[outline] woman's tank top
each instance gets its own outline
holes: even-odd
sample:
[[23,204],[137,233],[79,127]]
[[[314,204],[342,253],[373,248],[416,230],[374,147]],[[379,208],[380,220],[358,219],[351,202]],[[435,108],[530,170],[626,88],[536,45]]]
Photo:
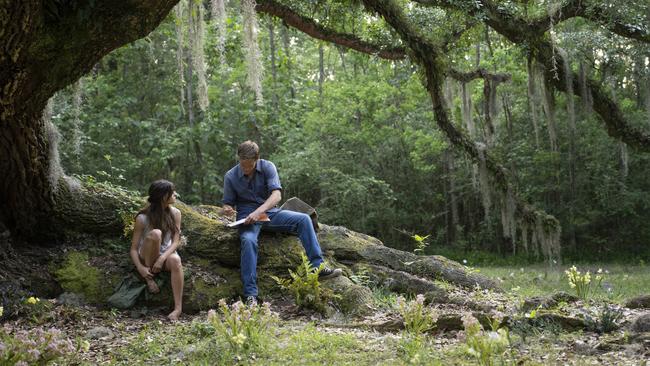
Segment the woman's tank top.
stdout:
[[[153,228],[149,225],[149,220],[146,214],[139,214],[144,217],[144,222],[145,226],[138,245],[138,252],[139,254],[144,242],[146,236]],[[164,253],[169,247],[172,243],[171,232],[166,232],[161,243],[160,248],[160,254]]]

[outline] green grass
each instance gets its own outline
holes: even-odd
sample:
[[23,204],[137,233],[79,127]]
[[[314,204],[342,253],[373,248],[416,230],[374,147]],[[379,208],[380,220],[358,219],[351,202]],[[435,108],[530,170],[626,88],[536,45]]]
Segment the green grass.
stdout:
[[[476,269],[482,274],[492,278],[498,279],[503,289],[523,297],[547,295],[557,291],[564,291],[575,295],[575,291],[569,286],[565,270],[573,264],[566,264],[561,266],[556,265],[552,269],[547,265],[512,266],[494,267],[481,267]],[[598,299],[609,299],[616,302],[622,302],[631,297],[650,293],[650,265],[596,264],[575,266],[582,272],[590,271],[593,275],[598,269],[602,269],[604,278],[601,289],[596,289],[593,298]]]
[[325,332],[317,329],[313,324],[309,324],[302,329],[295,331],[285,329],[279,332],[278,337],[282,339],[273,355],[262,361],[261,364],[276,365],[286,365],[290,364],[313,365],[335,364],[340,365],[372,365],[377,364],[387,359],[395,358],[395,354],[387,350],[383,352],[375,352],[371,344],[366,344],[352,333],[336,332]]
[[[365,329],[331,328],[295,320],[280,320],[271,327],[259,348],[236,354],[226,341],[219,336],[205,316],[199,316],[192,321],[173,325],[155,320],[148,322],[138,331],[128,331],[127,326],[131,320],[109,317],[110,321],[121,333],[121,341],[102,352],[102,356],[92,360],[115,365],[145,365],[149,364],[182,365],[401,365],[409,364],[428,365],[477,365],[476,361],[467,352],[466,345],[449,334],[444,337],[439,334],[427,335],[417,339],[398,333],[380,333]],[[616,353],[587,356],[573,353],[572,344],[578,339],[584,340],[594,336],[579,332],[567,333],[554,329],[539,328],[524,339],[514,327],[511,332],[513,343],[513,359],[526,365],[559,364],[563,363],[586,364],[602,357],[608,362],[618,362]],[[553,293],[561,290],[574,294],[563,271],[572,265],[568,263],[551,269],[545,265],[480,267],[473,269],[484,275],[498,279],[503,289],[513,297],[522,298]],[[596,290],[592,298],[621,302],[633,296],[650,293],[650,266],[644,265],[626,266],[618,264],[577,265],[581,272],[589,271],[593,273],[602,267],[605,277],[603,284],[613,289],[609,294],[603,289]],[[384,310],[395,308],[395,296],[382,289],[374,289],[374,296]],[[81,361],[78,355],[66,361],[76,364],[92,364],[86,356]],[[476,296],[489,296],[480,291]],[[615,332],[610,336],[621,336]]]

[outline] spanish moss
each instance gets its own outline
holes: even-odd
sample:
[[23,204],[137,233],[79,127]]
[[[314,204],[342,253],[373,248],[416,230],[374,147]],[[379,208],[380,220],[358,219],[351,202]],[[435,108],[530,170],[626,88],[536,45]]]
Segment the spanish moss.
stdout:
[[545,77],[540,84],[542,99],[542,104],[547,123],[547,127],[549,136],[549,140],[551,151],[558,151],[558,139],[556,123],[555,116],[555,101],[554,90],[552,86]]
[[242,0],[243,30],[244,36],[243,40],[245,49],[247,70],[248,70],[248,85],[254,91],[257,105],[263,105],[262,82],[262,77],[263,69],[261,61],[261,53],[258,42],[258,26],[257,17],[255,9],[256,4],[255,0]]
[[174,9],[176,18],[175,21],[177,48],[177,65],[180,89],[180,105],[181,111],[184,115],[185,96],[184,55],[183,47],[184,43],[184,23],[183,21],[184,17],[185,1],[181,0]]
[[446,77],[444,84],[444,97],[446,104],[447,109],[450,110],[452,120],[455,120],[455,116],[456,114],[454,108],[453,108],[455,96],[454,87],[454,82],[452,78]]
[[208,95],[208,90],[206,78],[206,67],[204,47],[205,39],[205,31],[204,8],[201,0],[190,0],[190,35],[189,39],[191,54],[192,65],[197,75],[197,87],[198,103],[199,107],[202,111],[206,110],[209,104]]
[[561,232],[561,228],[555,220],[548,220],[548,217],[538,212],[535,217],[532,243],[535,251],[535,255],[541,254],[549,264],[556,263],[561,260],[560,244]]
[[511,239],[512,247],[512,253],[516,255],[516,234],[517,224],[515,218],[516,202],[510,185],[505,193],[501,193],[500,202],[501,224],[502,222],[503,237]]
[[563,70],[565,77],[566,92],[565,95],[567,102],[567,111],[569,118],[569,130],[571,134],[570,139],[572,142],[575,135],[576,129],[576,120],[575,113],[573,82],[573,75],[569,59],[567,52],[560,48],[558,48],[559,52],[562,57],[563,61]]
[[587,87],[588,72],[584,62],[581,61],[579,64],[579,76],[580,94],[582,101],[582,105],[583,115],[587,116],[591,115],[593,111],[593,100],[590,88]]
[[462,104],[462,116],[465,127],[467,130],[471,139],[476,139],[476,130],[474,122],[472,116],[472,105],[471,94],[468,90],[467,83],[463,82],[461,85],[462,94],[461,92]]
[[539,134],[540,136],[539,128],[538,113],[537,109],[539,98],[536,87],[536,76],[535,72],[533,68],[533,61],[529,57],[527,64],[527,87],[528,99],[530,111],[530,115],[534,130],[535,140],[535,145],[538,150],[540,146]]
[[476,144],[478,152],[479,162],[478,171],[479,169],[479,187],[482,199],[483,206],[485,214],[485,220],[489,222],[490,210],[492,205],[491,194],[491,187],[489,183],[489,179],[485,155],[485,150],[488,148],[485,144],[478,142]]
[[224,0],[211,0],[211,13],[212,19],[215,25],[217,36],[216,49],[219,56],[222,64],[226,62],[224,53],[227,34],[226,31],[227,31],[226,27],[227,17]]
[[523,250],[525,254],[529,254],[529,243],[528,238],[529,234],[528,225],[523,219],[520,225],[521,235],[521,241]]
[[621,179],[624,180],[626,179],[629,173],[629,155],[627,146],[628,145],[621,141],[619,141],[619,162],[621,175]]

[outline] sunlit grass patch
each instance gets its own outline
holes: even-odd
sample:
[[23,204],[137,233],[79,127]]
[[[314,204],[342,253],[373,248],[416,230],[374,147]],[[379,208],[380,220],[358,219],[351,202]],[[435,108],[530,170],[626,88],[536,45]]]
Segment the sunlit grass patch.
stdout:
[[[566,265],[550,267],[545,265],[502,267],[480,267],[480,273],[490,277],[498,279],[503,289],[521,297],[526,297],[547,295],[557,291],[563,291],[574,294],[574,290],[571,287],[564,271],[571,267],[571,263]],[[629,266],[618,264],[591,264],[587,265],[576,265],[583,272],[590,271],[593,275],[601,268],[604,278],[598,289],[594,290],[592,298],[597,299],[608,299],[618,302],[622,302],[626,299],[643,294],[650,293],[650,266],[644,265]]]
[[365,345],[351,333],[339,332],[325,332],[316,328],[313,324],[309,324],[300,330],[292,331],[286,329],[279,334],[280,338],[277,351],[269,360],[269,364],[276,365],[296,364],[307,365],[340,364],[345,365],[372,364],[380,361],[383,357],[367,350]]

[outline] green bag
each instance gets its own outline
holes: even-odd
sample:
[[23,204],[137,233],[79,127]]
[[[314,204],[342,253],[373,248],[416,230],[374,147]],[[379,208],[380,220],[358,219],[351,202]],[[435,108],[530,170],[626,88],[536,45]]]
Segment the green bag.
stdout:
[[[113,308],[126,309],[133,307],[143,293],[144,293],[144,301],[150,300],[151,297],[156,295],[150,293],[147,289],[146,283],[143,282],[138,275],[134,273],[131,273],[125,277],[116,288],[114,294],[107,299],[108,304]],[[170,281],[170,272],[162,272],[153,279],[162,291],[165,284]]]
[[115,290],[115,293],[108,298],[108,304],[112,307],[120,309],[127,309],[133,306],[143,292],[147,289],[147,285],[144,283],[136,276],[131,273],[122,279],[122,280]]
[[139,297],[146,289],[146,284],[144,283],[138,278],[132,274],[127,275],[117,287],[114,294],[108,298],[108,304],[112,307],[120,309],[127,309],[132,307],[137,301]]

